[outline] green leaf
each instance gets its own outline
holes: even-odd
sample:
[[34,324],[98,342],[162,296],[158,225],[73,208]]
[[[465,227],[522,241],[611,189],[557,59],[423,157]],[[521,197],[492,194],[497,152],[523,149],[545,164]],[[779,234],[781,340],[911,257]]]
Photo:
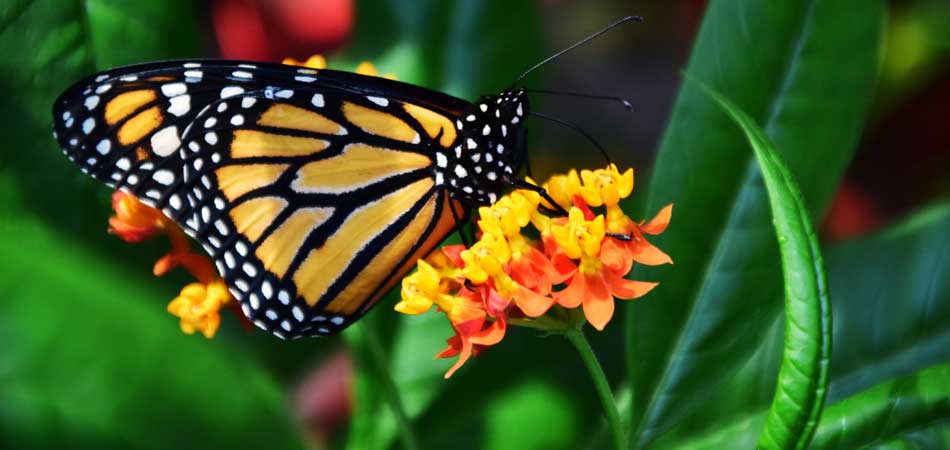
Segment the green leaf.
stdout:
[[836,350],[833,355],[831,371],[833,379],[828,400],[835,401],[890,378],[903,376],[937,363],[950,361],[950,232],[950,202],[945,201],[920,211],[885,231],[870,237],[836,245],[826,252],[834,304]]
[[364,60],[375,61],[383,72],[392,72],[401,80],[425,86],[473,101],[480,95],[497,92],[512,83],[521,71],[536,62],[540,48],[537,18],[537,7],[530,2],[517,2],[470,0],[447,2],[428,0],[376,0],[362,3],[356,26],[356,30],[373,30],[357,34],[353,44],[344,57],[352,63]]
[[[347,446],[354,449],[388,448],[394,439],[406,434],[401,424],[391,394],[385,391],[385,375],[379,370],[386,370],[395,384],[401,406],[410,418],[419,417],[442,390],[446,382],[441,378],[446,369],[445,360],[436,360],[432,357],[444,347],[444,340],[453,333],[446,320],[441,315],[430,314],[414,317],[395,317],[396,313],[391,308],[381,305],[379,310],[362,319],[358,327],[344,332],[355,362],[355,392],[354,413]],[[395,327],[380,323],[382,318],[398,320]],[[396,334],[386,337],[387,346],[378,335],[381,330]],[[395,301],[395,295],[383,299]]]
[[[654,242],[675,260],[672,270],[638,267],[633,278],[663,282],[644,300],[628,304],[628,365],[635,398],[633,441],[642,448],[702,405],[752,355],[782,304],[780,261],[774,241],[763,183],[744,139],[727,117],[695,87],[684,86],[679,94],[652,174],[645,217],[669,203],[677,204],[670,228]],[[816,1],[720,0],[710,2],[687,71],[731,99],[761,125],[800,185],[810,219],[821,217],[856,146],[875,79],[882,23],[883,1],[875,0]]]
[[0,243],[5,255],[0,260],[0,342],[4,342],[0,357],[0,446],[7,448],[302,448],[285,408],[282,388],[245,353],[219,351],[218,342],[180,333],[176,319],[163,310],[168,299],[153,291],[147,276],[125,277],[119,264],[95,254],[29,217],[5,218]]
[[[485,433],[483,450],[505,450],[509,449],[530,450],[541,450],[561,448],[578,434],[578,413],[562,390],[552,384],[535,380],[528,380],[522,383],[512,385],[491,400],[485,410]],[[539,425],[543,425],[544,431],[539,430]]]
[[[931,365],[950,362],[950,244],[950,202],[943,202],[925,209],[879,233],[829,247],[825,251],[834,317],[833,339],[835,343],[830,374],[831,379],[828,401],[833,402],[894,377],[906,376]],[[698,411],[683,421],[667,436],[657,441],[657,448],[751,448],[764,420],[765,409],[774,395],[774,382],[781,359],[783,319],[780,314],[753,358],[708,401],[716,409]]]
[[815,450],[848,449],[866,448],[871,445],[899,441],[925,427],[941,426],[946,431],[950,424],[950,364],[941,364],[916,373],[882,383],[828,407],[810,449]]
[[[898,378],[887,380],[862,392],[827,407],[809,449],[814,450],[906,449],[925,449],[944,450],[950,436],[950,385],[946,382],[950,377],[950,364],[942,364]],[[730,423],[669,446],[663,445],[658,448],[674,448],[678,450],[712,450],[728,448],[751,448],[765,414],[749,414],[735,419]]]
[[757,449],[801,449],[807,446],[818,422],[826,393],[831,352],[831,310],[823,262],[817,238],[796,183],[769,140],[751,118],[718,93],[707,88],[707,92],[741,127],[754,151],[768,191],[776,233],[782,258],[785,292],[785,315],[784,354],[775,395]]
[[71,84],[99,69],[122,64],[177,57],[195,56],[198,40],[191,2],[184,0],[156,2],[132,2],[120,0],[95,0],[66,2],[55,0],[11,0],[0,3],[0,46],[4,51],[0,69],[4,76],[0,83],[0,94],[5,100],[0,105],[0,131],[6,142],[0,160],[0,166],[12,169],[24,197],[30,200],[23,205],[39,213],[59,228],[82,233],[102,243],[107,237],[102,233],[102,205],[108,205],[107,190],[77,170],[62,154],[51,135],[51,107],[57,96]]

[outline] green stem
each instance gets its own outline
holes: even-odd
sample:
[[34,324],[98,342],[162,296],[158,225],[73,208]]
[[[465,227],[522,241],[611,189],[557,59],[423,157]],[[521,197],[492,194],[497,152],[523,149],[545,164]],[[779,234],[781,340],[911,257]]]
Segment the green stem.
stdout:
[[526,319],[510,318],[507,319],[509,325],[517,326],[550,332],[565,331],[569,326],[568,324],[551,318],[547,316],[542,316],[537,318],[524,318]]
[[625,450],[625,437],[614,397],[602,368],[583,332],[580,328],[571,328],[564,333],[568,340],[574,345],[587,368],[594,383],[595,388],[603,406],[608,426],[611,432],[615,450]]
[[420,448],[417,438],[413,430],[412,425],[393,379],[388,368],[388,361],[379,339],[373,327],[369,325],[361,326],[370,355],[375,366],[377,377],[382,385],[384,394],[399,424],[400,436],[405,450],[419,450]]

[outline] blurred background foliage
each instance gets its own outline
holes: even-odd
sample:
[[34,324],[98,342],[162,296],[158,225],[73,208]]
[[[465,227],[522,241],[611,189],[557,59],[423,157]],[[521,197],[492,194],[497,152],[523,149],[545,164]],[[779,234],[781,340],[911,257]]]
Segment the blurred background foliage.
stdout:
[[[680,89],[682,68],[715,87],[759,121],[793,170],[823,239],[834,312],[834,352],[828,408],[811,449],[950,448],[950,30],[950,4],[943,0],[866,1],[685,0],[632,5],[622,1],[240,0],[137,2],[118,0],[8,0],[0,4],[0,135],[0,448],[398,448],[400,430],[382,391],[381,369],[391,374],[423,448],[520,449],[600,448],[606,446],[600,409],[586,373],[566,341],[519,329],[446,382],[447,360],[432,360],[451,330],[440,316],[399,317],[391,311],[392,297],[342,337],[286,342],[245,330],[229,316],[215,340],[183,335],[164,307],[187,279],[180,275],[155,280],[147,271],[165,243],[131,247],[105,233],[110,192],[71,167],[50,138],[49,110],[54,98],[74,81],[99,69],[148,60],[215,56],[272,61],[324,52],[338,69],[372,60],[383,73],[469,99],[505,88],[529,65],[623,15],[643,14],[647,23],[619,29],[527,77],[528,86],[627,96],[635,110],[570,98],[537,98],[532,107],[582,126],[606,146],[619,164],[636,167],[638,188],[629,207],[646,218],[667,202],[676,202],[671,228],[657,243],[671,254],[677,265],[637,275],[663,284],[647,298],[624,306],[605,332],[589,336],[624,407],[632,448],[753,448],[773,391],[782,349],[781,275],[766,198],[748,146],[726,117],[692,88]],[[539,174],[603,164],[586,141],[548,123],[531,123],[532,165]]]

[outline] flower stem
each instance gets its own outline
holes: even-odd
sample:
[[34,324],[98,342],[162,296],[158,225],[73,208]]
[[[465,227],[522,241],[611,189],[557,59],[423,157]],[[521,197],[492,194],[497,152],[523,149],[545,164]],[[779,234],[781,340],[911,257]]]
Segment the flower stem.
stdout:
[[571,328],[564,333],[568,340],[574,345],[587,368],[594,383],[595,388],[600,398],[611,434],[615,450],[625,450],[625,438],[618,411],[614,397],[602,368],[583,332],[580,328]]
[[388,361],[379,338],[371,325],[360,326],[372,360],[375,367],[375,371],[383,389],[384,395],[399,424],[400,436],[405,450],[419,450],[420,448],[417,438],[413,430],[411,421],[406,411],[398,390],[388,368]]

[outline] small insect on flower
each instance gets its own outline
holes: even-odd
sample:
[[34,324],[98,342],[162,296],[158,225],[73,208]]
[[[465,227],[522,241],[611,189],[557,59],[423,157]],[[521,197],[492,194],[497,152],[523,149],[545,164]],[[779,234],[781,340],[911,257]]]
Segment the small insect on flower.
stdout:
[[[556,332],[579,326],[584,320],[600,331],[606,327],[614,313],[614,299],[632,299],[642,297],[658,284],[626,279],[635,263],[655,265],[673,262],[668,256],[645,239],[644,234],[656,235],[663,232],[671,219],[672,205],[665,206],[650,222],[636,223],[624,213],[618,203],[633,193],[633,170],[621,173],[613,163],[604,169],[575,171],[553,176],[543,185],[556,205],[546,201],[534,190],[517,190],[500,198],[492,205],[479,208],[479,239],[469,248],[458,245],[444,247],[418,263],[418,270],[403,279],[402,300],[394,309],[405,314],[423,314],[434,305],[446,315],[456,334],[448,339],[449,346],[436,357],[459,357],[446,374],[447,379],[472,356],[501,341],[509,324]],[[549,213],[559,209],[568,210],[567,216]]]

